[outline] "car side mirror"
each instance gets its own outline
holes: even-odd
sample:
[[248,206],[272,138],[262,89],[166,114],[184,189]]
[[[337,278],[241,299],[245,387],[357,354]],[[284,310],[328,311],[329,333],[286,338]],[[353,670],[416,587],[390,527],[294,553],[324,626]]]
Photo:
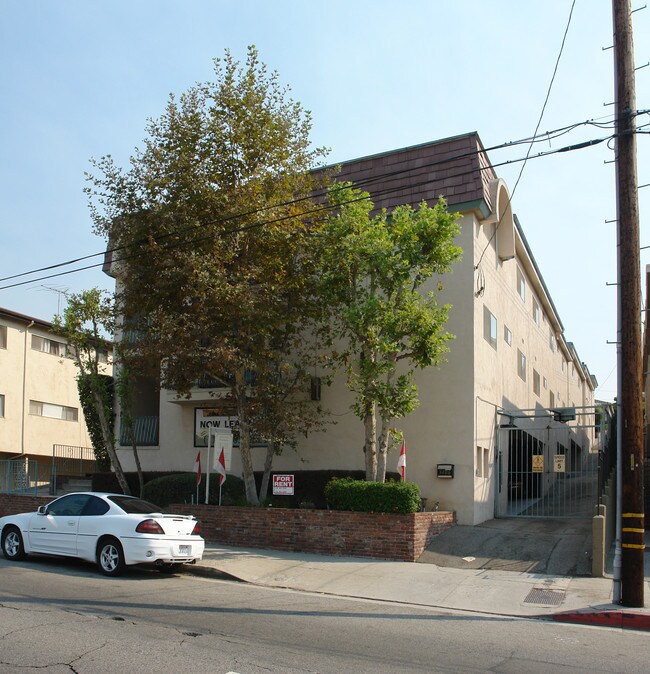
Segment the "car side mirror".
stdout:
[[47,506],[43,505],[42,505],[38,507],[37,512],[40,515],[46,515],[47,513]]

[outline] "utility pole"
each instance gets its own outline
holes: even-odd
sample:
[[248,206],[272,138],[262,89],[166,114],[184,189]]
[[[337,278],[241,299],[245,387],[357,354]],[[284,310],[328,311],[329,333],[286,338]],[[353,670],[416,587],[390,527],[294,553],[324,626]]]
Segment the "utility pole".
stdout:
[[636,156],[636,111],[631,0],[613,0],[616,113],[616,175],[619,284],[622,385],[619,423],[622,431],[621,456],[622,473],[621,604],[630,607],[644,607],[644,516],[643,487],[643,429],[641,319],[640,289],[641,285],[639,228]]

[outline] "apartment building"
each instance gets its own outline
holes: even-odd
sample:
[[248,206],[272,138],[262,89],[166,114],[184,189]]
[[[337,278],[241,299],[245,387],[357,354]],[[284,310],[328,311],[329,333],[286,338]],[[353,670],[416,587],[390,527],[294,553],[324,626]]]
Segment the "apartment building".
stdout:
[[[476,132],[349,161],[341,165],[339,179],[352,181],[370,193],[377,209],[408,203],[416,207],[423,199],[433,204],[442,194],[452,210],[459,212],[461,230],[457,240],[464,255],[449,274],[431,280],[431,288],[444,283],[441,301],[453,305],[447,328],[455,335],[445,364],[418,373],[420,407],[398,423],[407,445],[407,479],[417,482],[429,508],[455,510],[460,524],[476,524],[499,515],[530,515],[539,502],[554,508],[576,484],[592,491],[593,483],[582,472],[593,465],[597,450],[594,399],[595,380],[564,333],[564,328],[526,239],[522,223],[514,214],[507,185],[495,172]],[[215,407],[215,398],[227,393],[217,388],[195,388],[189,399],[177,399],[173,391],[159,392],[153,384],[139,399],[140,414],[157,418],[159,433],[140,454],[144,470],[191,470],[198,447],[206,446],[205,424],[236,427],[236,419],[226,417]],[[364,470],[363,425],[351,412],[352,398],[342,377],[321,390],[321,404],[330,411],[337,423],[300,441],[297,451],[288,451],[274,460],[278,472],[331,469]],[[229,471],[239,475],[242,467],[235,447]],[[256,469],[262,470],[264,449],[254,456]],[[126,470],[132,468],[129,452],[121,452]],[[397,454],[389,459],[389,468],[396,466]]]
[[[41,481],[49,479],[55,451],[62,458],[91,461],[93,453],[77,390],[77,369],[70,355],[65,339],[53,332],[50,322],[5,309],[0,308],[0,459],[4,466],[20,461],[26,466],[32,479]],[[110,357],[108,345],[99,355],[109,364]]]

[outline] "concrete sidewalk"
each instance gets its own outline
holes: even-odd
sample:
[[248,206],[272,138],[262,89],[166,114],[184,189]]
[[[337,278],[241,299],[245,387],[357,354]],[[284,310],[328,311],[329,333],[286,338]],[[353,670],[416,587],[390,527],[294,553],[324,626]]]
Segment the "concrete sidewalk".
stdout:
[[650,630],[650,578],[645,580],[646,609],[625,609],[612,603],[612,578],[571,577],[496,570],[445,568],[436,565],[386,561],[364,558],[337,557],[246,548],[235,548],[207,543],[203,561],[185,568],[193,574],[235,579],[262,586],[284,588],[348,597],[389,601],[428,607],[516,617],[543,618],[562,621]]

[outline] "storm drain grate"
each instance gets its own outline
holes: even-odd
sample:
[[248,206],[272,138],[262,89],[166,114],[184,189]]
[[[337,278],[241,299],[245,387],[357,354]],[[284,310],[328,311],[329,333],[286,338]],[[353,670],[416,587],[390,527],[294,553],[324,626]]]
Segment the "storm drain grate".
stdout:
[[524,600],[524,603],[542,604],[555,606],[560,605],[565,597],[565,591],[546,589],[539,589],[533,588],[528,594]]

